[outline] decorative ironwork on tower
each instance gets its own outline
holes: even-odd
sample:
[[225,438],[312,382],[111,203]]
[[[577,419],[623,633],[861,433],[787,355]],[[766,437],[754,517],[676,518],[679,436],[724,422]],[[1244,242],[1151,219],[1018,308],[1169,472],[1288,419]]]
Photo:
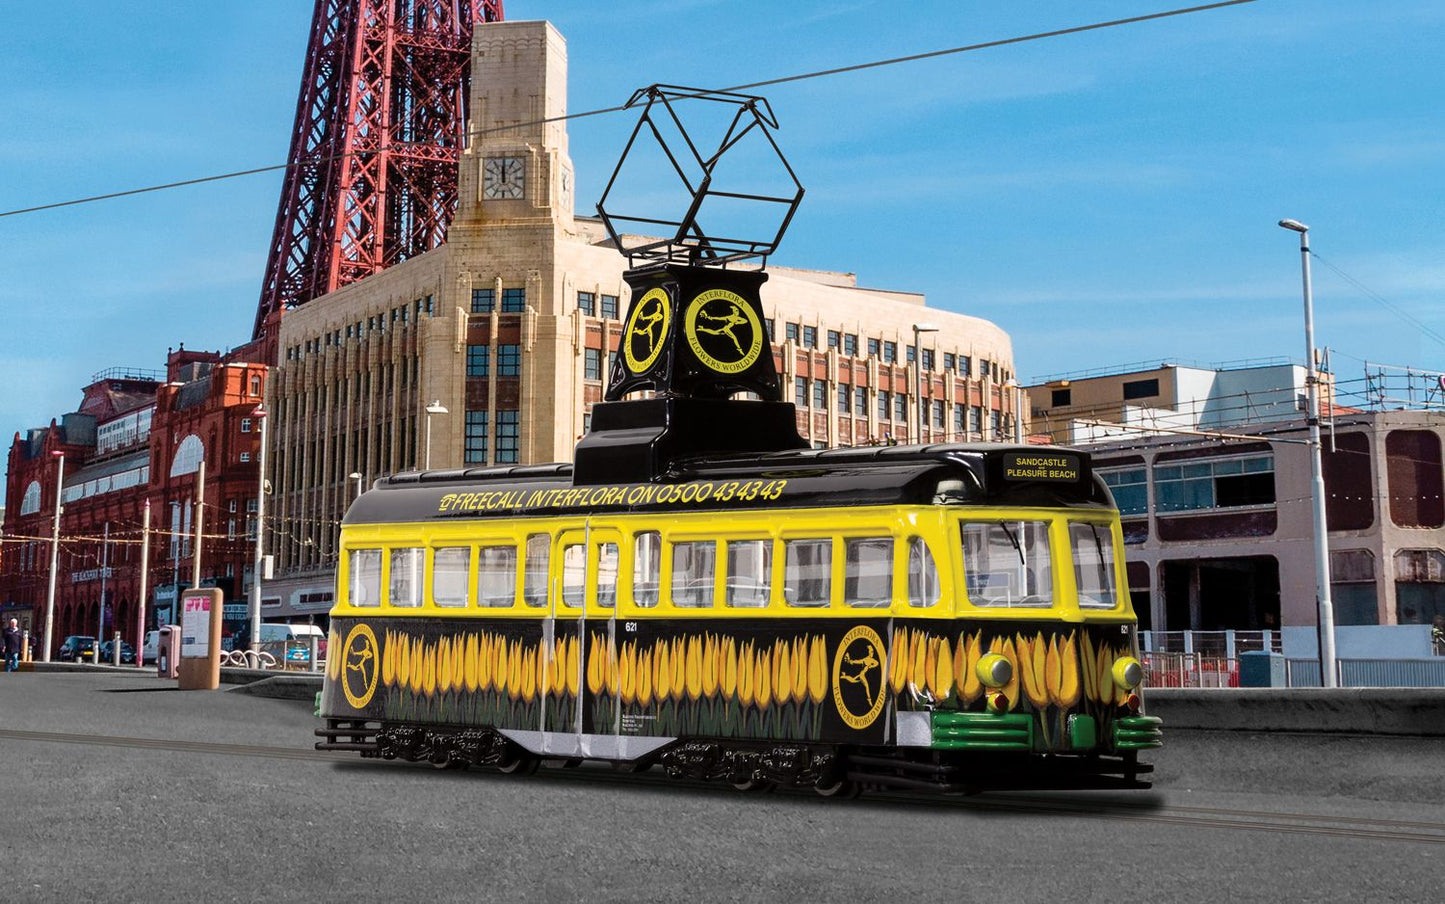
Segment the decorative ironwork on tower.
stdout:
[[317,0],[286,171],[252,338],[270,338],[283,311],[440,245],[457,205],[457,168],[466,125],[472,26],[503,19],[503,0]]

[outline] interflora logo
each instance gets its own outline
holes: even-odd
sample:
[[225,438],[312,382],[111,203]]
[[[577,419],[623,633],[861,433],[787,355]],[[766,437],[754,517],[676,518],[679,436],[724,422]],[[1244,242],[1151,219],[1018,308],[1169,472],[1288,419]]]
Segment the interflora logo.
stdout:
[[644,372],[653,365],[663,349],[670,326],[670,307],[668,294],[662,288],[653,288],[644,295],[632,310],[622,344],[623,355],[628,368],[634,374]]
[[689,346],[702,363],[716,372],[732,375],[745,371],[757,361],[764,344],[763,330],[756,314],[740,295],[725,289],[711,289],[701,293],[690,302],[686,311],[684,329]]
[[364,709],[369,703],[377,688],[379,655],[376,637],[370,626],[364,623],[355,626],[348,635],[343,652],[342,687],[347,700],[355,709]]
[[868,727],[876,720],[884,705],[884,647],[882,639],[876,631],[865,625],[859,625],[850,630],[839,643],[833,662],[833,700],[839,715],[849,727],[860,730]]

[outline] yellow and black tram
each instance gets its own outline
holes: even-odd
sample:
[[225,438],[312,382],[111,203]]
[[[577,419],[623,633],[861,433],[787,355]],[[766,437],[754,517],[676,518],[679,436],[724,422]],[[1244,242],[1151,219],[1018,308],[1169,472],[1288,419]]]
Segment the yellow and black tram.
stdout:
[[969,791],[1005,787],[1144,787],[1150,767],[1137,753],[1160,745],[1160,721],[1143,714],[1134,620],[1126,589],[1118,512],[1084,452],[1052,447],[977,444],[710,453],[666,458],[665,467],[633,469],[651,478],[605,482],[609,469],[570,464],[410,473],[384,479],[357,500],[345,518],[318,747],[446,765],[522,770],[543,762],[606,761],[626,767],[660,765],[673,775],[757,785],[811,786],[826,794],[869,788]]

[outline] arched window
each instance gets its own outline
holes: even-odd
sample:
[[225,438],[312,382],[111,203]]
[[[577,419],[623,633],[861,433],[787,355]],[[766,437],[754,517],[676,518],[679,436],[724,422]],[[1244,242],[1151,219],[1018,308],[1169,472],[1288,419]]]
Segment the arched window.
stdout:
[[185,437],[178,446],[174,455],[170,472],[171,477],[195,473],[204,457],[204,446],[200,438],[195,433]]
[[41,487],[39,481],[31,481],[27,487],[22,498],[19,514],[24,515],[38,513],[41,503]]

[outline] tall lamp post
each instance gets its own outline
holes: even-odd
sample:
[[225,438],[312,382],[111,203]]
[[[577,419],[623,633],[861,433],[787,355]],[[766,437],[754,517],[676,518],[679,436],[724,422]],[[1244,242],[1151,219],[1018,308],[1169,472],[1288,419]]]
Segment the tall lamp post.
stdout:
[[426,414],[424,468],[429,470],[431,463],[431,418],[432,414],[444,415],[449,413],[447,408],[443,406],[439,400],[433,400],[424,410]]
[[1319,377],[1316,369],[1308,236],[1308,226],[1296,220],[1283,219],[1277,225],[1300,234],[1306,347],[1309,445],[1310,453],[1313,520],[1320,662],[1322,686],[1329,689],[1337,686],[1334,620],[1330,582],[1331,582],[1321,447]]
[[923,440],[923,427],[927,414],[927,403],[923,396],[921,388],[922,360],[922,351],[920,343],[920,334],[927,332],[937,332],[939,327],[929,324],[920,324],[914,323],[912,327],[914,338],[914,390],[915,402],[914,409],[916,424],[914,432],[915,442],[921,444]]
[[258,655],[260,651],[261,619],[261,584],[265,561],[263,537],[266,489],[267,424],[268,418],[264,405],[258,405],[252,413],[259,423],[258,479],[257,491],[256,524],[252,580],[249,601],[249,649]]
[[63,452],[55,451],[51,454],[59,459],[56,479],[55,500],[45,625],[43,635],[42,662],[50,663],[54,619],[58,561],[59,532],[62,507],[61,502],[65,457]]

